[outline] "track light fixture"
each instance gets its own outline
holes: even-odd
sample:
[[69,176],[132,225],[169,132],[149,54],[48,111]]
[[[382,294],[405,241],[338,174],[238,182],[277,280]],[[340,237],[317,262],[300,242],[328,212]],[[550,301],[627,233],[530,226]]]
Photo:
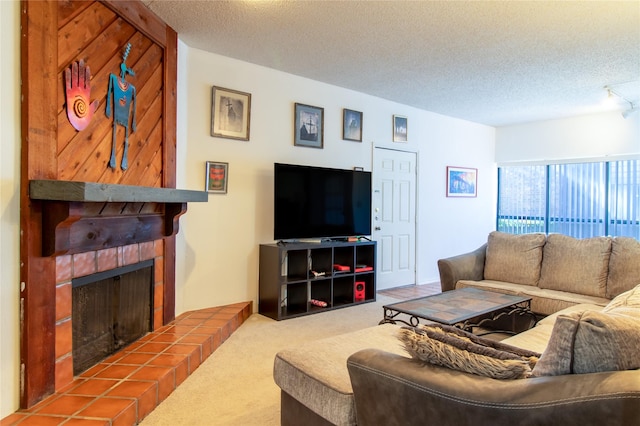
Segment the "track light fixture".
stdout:
[[608,99],[613,99],[613,96],[617,97],[629,104],[629,108],[622,112],[623,118],[628,118],[632,113],[640,111],[640,105],[631,101],[625,97],[615,91],[609,86],[604,86],[604,88],[608,93]]
[[630,109],[623,111],[622,115],[625,119],[629,117],[632,113],[640,111],[640,107],[637,105],[633,106],[633,103],[632,106]]

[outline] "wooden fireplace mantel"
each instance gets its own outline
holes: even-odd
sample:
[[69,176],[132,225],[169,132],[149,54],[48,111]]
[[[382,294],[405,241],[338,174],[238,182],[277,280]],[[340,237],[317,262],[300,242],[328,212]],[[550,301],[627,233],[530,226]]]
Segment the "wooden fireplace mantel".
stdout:
[[200,202],[207,201],[208,192],[203,191],[185,190],[169,188],[162,188],[113,184],[56,180],[30,180],[29,185],[29,194],[31,199],[63,201],[96,202],[146,202],[169,203]]
[[79,253],[150,241],[174,235],[178,232],[178,218],[187,211],[187,202],[205,202],[208,198],[208,192],[199,191],[99,183],[51,180],[30,180],[29,185],[29,195],[32,200],[40,200],[44,203],[42,225],[42,256],[51,256]]

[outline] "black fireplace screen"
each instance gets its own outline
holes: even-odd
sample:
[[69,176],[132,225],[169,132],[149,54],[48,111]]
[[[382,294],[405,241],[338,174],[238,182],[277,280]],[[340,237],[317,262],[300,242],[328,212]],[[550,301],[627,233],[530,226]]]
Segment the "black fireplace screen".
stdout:
[[73,364],[74,376],[81,373],[122,348],[138,339],[153,329],[153,259],[132,265],[72,280],[72,300]]

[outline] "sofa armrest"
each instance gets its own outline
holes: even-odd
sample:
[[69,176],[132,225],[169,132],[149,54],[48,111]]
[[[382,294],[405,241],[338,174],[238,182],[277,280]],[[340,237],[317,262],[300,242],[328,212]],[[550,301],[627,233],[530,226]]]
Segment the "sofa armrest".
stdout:
[[354,354],[348,358],[347,364],[354,393],[358,426],[377,425],[510,425],[615,424],[640,425],[640,370],[534,378],[515,380],[497,380],[456,371],[375,349],[365,349]]
[[482,280],[484,276],[484,267],[487,243],[471,252],[443,259],[437,261],[440,277],[441,288],[443,292],[455,289],[456,283],[460,280]]

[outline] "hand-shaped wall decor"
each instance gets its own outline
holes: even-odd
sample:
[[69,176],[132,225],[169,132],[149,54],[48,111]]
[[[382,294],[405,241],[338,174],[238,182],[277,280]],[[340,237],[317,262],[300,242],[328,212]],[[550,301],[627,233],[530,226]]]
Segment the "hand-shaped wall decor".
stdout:
[[85,66],[84,60],[72,63],[70,68],[65,69],[66,105],[68,119],[74,128],[79,131],[84,130],[89,124],[94,113],[98,106],[99,101],[95,100],[90,104],[90,91],[91,93],[90,80],[91,77],[89,65]]
[[125,128],[125,140],[124,151],[121,166],[122,170],[126,170],[128,167],[127,157],[128,153],[129,119],[131,106],[133,106],[131,125],[132,132],[136,130],[135,112],[136,110],[136,91],[135,87],[125,80],[126,74],[135,75],[132,69],[126,67],[126,61],[132,45],[128,43],[120,66],[121,70],[119,77],[113,74],[110,74],[106,108],[106,116],[110,118],[111,114],[112,97],[113,101],[114,119],[113,123],[112,150],[109,165],[112,169],[116,167],[116,132],[118,124]]

